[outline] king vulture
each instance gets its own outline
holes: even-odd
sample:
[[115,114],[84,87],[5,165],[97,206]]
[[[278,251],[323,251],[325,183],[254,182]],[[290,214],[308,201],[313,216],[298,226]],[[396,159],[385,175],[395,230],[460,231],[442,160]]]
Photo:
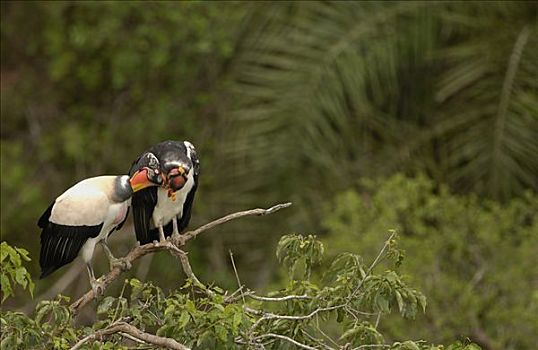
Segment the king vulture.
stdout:
[[91,286],[95,293],[99,292],[100,284],[96,281],[91,262],[96,244],[101,243],[111,265],[123,262],[119,259],[115,259],[107,245],[107,237],[116,229],[121,228],[127,216],[131,198],[134,193],[148,187],[161,185],[163,180],[156,157],[144,167],[130,175],[92,177],[79,182],[67,190],[54,201],[39,219],[38,226],[42,229],[41,238],[40,263],[42,272],[40,278],[47,276],[59,268],[71,262],[80,254],[87,267]]
[[132,174],[142,167],[146,165],[148,153],[158,159],[165,181],[165,186],[148,188],[134,194],[132,200],[133,218],[137,240],[140,244],[144,244],[159,240],[163,241],[174,233],[179,233],[187,227],[191,216],[191,212],[195,194],[198,185],[199,167],[199,161],[194,147],[190,142],[165,141],[151,147],[134,162],[129,173]]

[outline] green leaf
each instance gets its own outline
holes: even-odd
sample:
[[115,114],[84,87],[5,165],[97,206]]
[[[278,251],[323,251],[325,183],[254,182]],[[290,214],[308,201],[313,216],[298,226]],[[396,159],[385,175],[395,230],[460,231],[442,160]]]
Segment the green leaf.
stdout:
[[13,292],[10,281],[9,280],[7,276],[3,274],[0,275],[0,279],[1,289],[3,294],[2,298],[2,302],[3,302],[10,296],[14,295]]
[[228,332],[222,325],[216,325],[215,328],[215,332],[220,340],[223,342],[227,342]]
[[238,329],[242,321],[242,313],[239,311],[237,311],[233,316],[233,322],[232,322],[234,333]]
[[191,316],[190,315],[188,311],[184,310],[181,314],[178,321],[177,326],[180,329],[186,328],[185,327],[189,321]]
[[424,313],[426,308],[427,303],[426,296],[421,293],[419,293],[417,297],[419,303]]
[[106,314],[109,312],[113,305],[116,300],[115,298],[111,296],[107,296],[102,300],[97,309],[97,314],[100,315]]
[[395,293],[398,306],[400,313],[401,313],[404,307],[404,302],[402,296],[400,292],[396,290]]

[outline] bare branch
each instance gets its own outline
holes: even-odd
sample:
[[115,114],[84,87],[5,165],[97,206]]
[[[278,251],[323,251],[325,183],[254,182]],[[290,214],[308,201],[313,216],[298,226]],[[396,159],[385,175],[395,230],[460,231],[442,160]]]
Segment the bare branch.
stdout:
[[272,297],[260,296],[250,293],[252,294],[245,294],[249,297],[256,300],[270,302],[278,302],[291,300],[298,299],[303,299],[307,300],[312,299],[310,296],[304,295],[288,295],[281,297]]
[[201,233],[222,224],[232,220],[247,216],[261,216],[268,215],[285,208],[289,207],[293,203],[289,202],[288,203],[278,204],[274,206],[267,209],[263,209],[259,208],[250,210],[233,213],[221,218],[204,225],[194,230],[189,231],[184,234],[172,236],[172,241],[175,245],[179,246],[184,245],[185,242],[197,236]]
[[259,310],[254,309],[245,306],[244,309],[247,312],[257,315],[261,315],[263,316],[253,324],[251,328],[252,331],[258,327],[263,321],[268,320],[276,319],[289,320],[304,320],[309,319],[321,312],[332,311],[343,307],[346,304],[340,304],[342,305],[337,305],[329,307],[319,308],[315,309],[310,313],[306,315],[301,315],[297,316],[291,315],[280,315],[266,312]]
[[[289,207],[292,203],[285,203],[276,205],[267,209],[255,209],[233,213],[213,221],[198,228],[180,235],[174,235],[168,240],[164,242],[149,243],[144,245],[133,248],[124,258],[125,261],[132,264],[136,260],[148,254],[160,251],[167,250],[179,257],[186,274],[199,286],[203,285],[193,274],[185,254],[179,247],[184,246],[186,242],[196,237],[203,232],[232,220],[247,216],[262,216],[270,214],[282,209]],[[97,297],[91,289],[69,306],[73,316],[77,314],[79,310],[96,298]],[[120,267],[114,267],[111,271],[99,278],[104,290],[124,272]]]
[[171,338],[167,338],[158,336],[148,333],[146,333],[131,325],[126,323],[116,325],[114,330],[117,332],[122,332],[130,335],[147,343],[170,349],[179,350],[188,350],[191,349],[184,345],[179,343],[175,340]]
[[238,289],[240,293],[241,298],[243,302],[244,305],[245,303],[245,299],[244,294],[242,290],[242,286],[240,279],[235,263],[233,256],[233,254],[231,250],[229,250],[230,259],[233,267],[234,272],[238,286]]
[[385,344],[364,344],[366,345],[361,345],[357,347],[352,349],[352,350],[367,349],[373,349],[380,348],[382,349],[389,348],[392,346]]
[[123,321],[119,321],[109,325],[109,326],[85,337],[78,341],[70,350],[77,350],[87,342],[95,340],[102,340],[103,337],[117,333],[130,339],[140,342],[151,344],[169,349],[178,350],[189,350],[189,348],[184,345],[179,343],[173,339],[158,336],[144,332],[133,326]]

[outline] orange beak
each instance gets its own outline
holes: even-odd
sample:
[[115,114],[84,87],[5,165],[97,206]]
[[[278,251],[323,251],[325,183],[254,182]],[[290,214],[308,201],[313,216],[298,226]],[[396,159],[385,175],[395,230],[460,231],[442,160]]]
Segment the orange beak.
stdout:
[[134,173],[130,180],[131,186],[133,190],[134,193],[143,189],[154,185],[148,178],[148,170],[144,168]]

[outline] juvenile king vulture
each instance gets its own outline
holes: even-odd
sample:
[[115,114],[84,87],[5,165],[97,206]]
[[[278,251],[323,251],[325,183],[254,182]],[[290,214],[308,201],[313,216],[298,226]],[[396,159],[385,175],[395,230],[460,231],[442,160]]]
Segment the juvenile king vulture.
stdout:
[[42,229],[41,238],[40,263],[42,272],[40,278],[46,277],[59,268],[71,262],[80,254],[87,267],[91,285],[94,292],[99,293],[100,284],[96,281],[91,262],[96,244],[101,243],[111,265],[124,264],[123,260],[114,258],[107,245],[107,237],[116,229],[120,229],[126,218],[133,193],[148,187],[161,185],[163,180],[157,159],[154,158],[143,167],[131,175],[92,177],[79,182],[67,190],[54,201],[39,219],[38,226]]
[[175,141],[165,141],[148,148],[133,164],[129,173],[132,174],[142,167],[146,166],[147,155],[150,154],[158,159],[162,173],[165,178],[165,186],[148,188],[134,194],[132,200],[133,218],[137,240],[140,244],[144,244],[159,240],[163,241],[174,233],[179,233],[187,227],[191,216],[191,212],[195,194],[198,184],[199,169],[200,165],[194,146],[188,141],[181,142]]

